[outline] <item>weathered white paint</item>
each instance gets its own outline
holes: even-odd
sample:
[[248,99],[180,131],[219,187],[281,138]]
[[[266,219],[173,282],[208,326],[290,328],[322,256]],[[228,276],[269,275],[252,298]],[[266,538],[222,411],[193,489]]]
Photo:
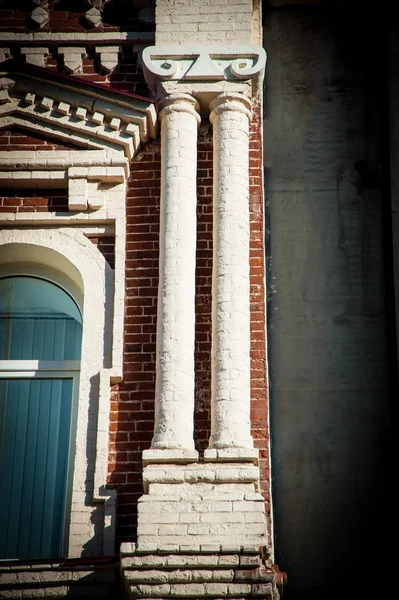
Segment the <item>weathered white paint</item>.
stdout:
[[244,546],[254,551],[267,544],[267,532],[264,500],[258,489],[259,470],[257,466],[250,464],[196,464],[187,465],[151,465],[144,468],[143,481],[147,494],[139,498],[138,513],[138,551],[166,551],[175,552],[204,550],[206,546],[213,545],[224,550],[239,550]]
[[184,0],[177,2],[171,2],[171,0],[156,0],[156,44],[176,43],[180,44],[191,43],[203,44],[210,43],[230,43],[234,44],[249,43],[251,39],[252,0],[239,0],[239,2],[232,0],[215,0],[205,3],[201,0]]
[[214,196],[213,264],[212,299],[212,426],[210,448],[227,448],[231,447],[252,448],[253,442],[250,432],[250,316],[249,293],[249,123],[251,118],[250,101],[243,95],[220,94],[211,104],[210,120],[213,125],[214,163]]
[[263,76],[266,63],[266,52],[261,46],[247,44],[230,46],[226,45],[200,45],[185,44],[183,45],[167,45],[146,47],[143,51],[143,64],[145,77],[150,88],[155,90],[157,81],[198,82],[202,83],[207,82],[246,80]]
[[174,95],[166,99],[160,112],[161,126],[161,200],[159,276],[157,336],[155,419],[154,437],[152,443],[153,449],[194,449],[193,432],[194,392],[195,277],[196,249],[196,195],[197,127],[201,119],[196,110],[197,102],[189,95]]

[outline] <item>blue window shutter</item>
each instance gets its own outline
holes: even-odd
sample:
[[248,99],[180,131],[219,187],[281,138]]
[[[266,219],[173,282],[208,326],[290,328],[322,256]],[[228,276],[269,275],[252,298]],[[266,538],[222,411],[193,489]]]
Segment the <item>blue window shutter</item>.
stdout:
[[26,380],[17,379],[0,381],[0,413],[3,417],[3,440],[1,456],[0,509],[3,525],[0,534],[0,557],[5,558],[16,558],[20,559],[62,557],[62,542],[64,526],[66,486],[68,469],[72,404],[72,379],[38,379]]
[[[40,367],[34,378],[17,376],[7,379],[0,377],[0,559],[56,558],[63,555],[63,542],[69,461],[72,411],[73,379],[62,377],[62,373],[41,375]],[[31,277],[17,276],[0,279],[0,360],[30,360],[59,361],[80,359],[82,327],[81,315],[74,301],[66,292],[50,282]]]

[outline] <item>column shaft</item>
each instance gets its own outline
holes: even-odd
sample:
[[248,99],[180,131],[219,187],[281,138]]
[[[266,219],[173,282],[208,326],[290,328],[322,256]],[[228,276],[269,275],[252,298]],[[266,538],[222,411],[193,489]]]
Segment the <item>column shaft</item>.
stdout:
[[196,228],[196,184],[197,128],[200,118],[195,109],[196,101],[190,95],[178,94],[168,97],[160,114],[161,124],[161,185],[159,280],[157,328],[155,422],[152,449],[193,449],[194,377],[195,294]]
[[212,300],[212,424],[210,448],[254,448],[250,430],[250,331],[249,266],[249,141],[250,101],[243,96],[222,94],[211,103],[211,121],[213,125],[214,165],[213,285]]

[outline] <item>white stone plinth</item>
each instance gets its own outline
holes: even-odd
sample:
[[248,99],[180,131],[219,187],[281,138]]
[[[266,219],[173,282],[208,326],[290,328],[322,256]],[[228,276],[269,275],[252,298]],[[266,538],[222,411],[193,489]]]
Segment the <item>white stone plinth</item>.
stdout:
[[137,550],[147,552],[165,551],[172,552],[192,551],[197,552],[215,551],[240,551],[243,547],[255,551],[267,545],[267,529],[264,499],[259,492],[259,468],[251,464],[197,464],[187,465],[150,465],[144,468],[143,481],[146,492],[138,501],[138,533]]

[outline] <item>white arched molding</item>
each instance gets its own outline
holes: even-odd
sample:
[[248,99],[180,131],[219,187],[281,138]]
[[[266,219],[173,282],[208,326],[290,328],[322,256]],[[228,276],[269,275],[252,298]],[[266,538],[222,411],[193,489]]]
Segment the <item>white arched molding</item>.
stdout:
[[[84,548],[90,547],[90,552],[108,555],[113,554],[113,537],[115,502],[115,491],[105,489],[107,473],[110,394],[110,377],[113,373],[110,358],[112,339],[112,331],[114,279],[112,270],[102,255],[80,230],[70,228],[56,229],[50,228],[33,230],[7,229],[0,232],[0,275],[25,273],[41,275],[47,270],[55,273],[55,277],[50,276],[55,282],[63,284],[67,291],[76,290],[74,295],[81,307],[83,320],[82,351],[75,439],[70,441],[75,445],[72,485],[72,500],[69,516],[68,539],[68,556],[80,556]],[[93,517],[98,511],[98,502],[102,502],[104,507],[100,515]]]

